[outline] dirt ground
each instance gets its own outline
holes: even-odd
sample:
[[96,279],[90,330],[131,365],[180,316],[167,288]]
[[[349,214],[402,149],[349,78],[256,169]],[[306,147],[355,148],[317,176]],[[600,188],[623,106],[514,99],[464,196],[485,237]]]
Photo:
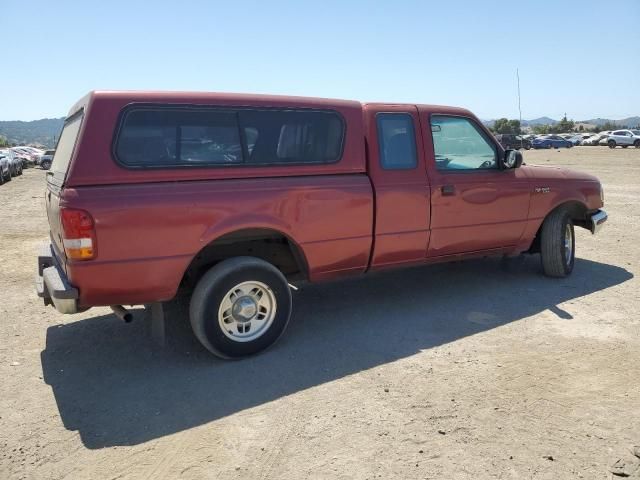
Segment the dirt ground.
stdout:
[[538,256],[506,268],[499,258],[391,272],[338,283],[306,286],[294,294],[294,316],[287,334],[274,349],[250,359],[228,363],[215,359],[196,343],[187,325],[183,301],[170,305],[169,346],[160,349],[151,342],[148,323],[140,309],[133,324],[123,324],[105,308],[65,317],[44,306],[34,293],[35,248],[49,232],[43,205],[44,171],[32,169],[0,188],[0,479],[345,479],[612,478],[611,468],[619,459],[633,479],[640,476],[632,449],[640,440],[640,150],[579,147],[568,150],[525,151],[525,162],[564,165],[596,174],[603,181],[609,221],[598,236],[577,228],[577,258],[573,276],[558,281],[541,276]]

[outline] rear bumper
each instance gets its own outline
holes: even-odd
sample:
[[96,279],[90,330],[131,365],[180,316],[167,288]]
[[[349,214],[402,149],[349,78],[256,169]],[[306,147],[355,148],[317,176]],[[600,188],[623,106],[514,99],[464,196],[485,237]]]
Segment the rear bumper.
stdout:
[[607,221],[608,217],[607,213],[603,210],[599,210],[590,216],[590,229],[592,234],[596,234],[601,228],[603,224]]
[[70,284],[64,271],[52,250],[51,244],[47,243],[42,246],[38,253],[38,267],[35,282],[36,291],[39,297],[43,298],[45,305],[53,305],[59,313],[68,314],[78,313],[78,302],[79,294],[77,289]]

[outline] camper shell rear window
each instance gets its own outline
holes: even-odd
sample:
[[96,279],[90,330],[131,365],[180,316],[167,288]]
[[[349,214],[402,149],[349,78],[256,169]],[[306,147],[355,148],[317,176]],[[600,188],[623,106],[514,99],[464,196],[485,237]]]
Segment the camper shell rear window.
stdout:
[[346,128],[343,119],[337,112],[331,110],[222,108],[183,106],[136,105],[127,108],[122,114],[114,141],[113,152],[117,162],[126,168],[169,168],[186,167],[283,165],[335,163],[341,159]]
[[78,136],[83,119],[83,112],[82,110],[66,119],[53,156],[50,172],[58,176],[64,177],[68,169],[75,146],[77,142]]

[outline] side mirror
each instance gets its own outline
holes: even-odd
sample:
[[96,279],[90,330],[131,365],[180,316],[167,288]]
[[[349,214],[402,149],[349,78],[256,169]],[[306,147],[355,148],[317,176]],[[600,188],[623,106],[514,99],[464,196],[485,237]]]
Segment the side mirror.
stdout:
[[503,162],[503,168],[508,169],[518,168],[522,165],[523,161],[523,157],[521,151],[509,149],[505,151]]

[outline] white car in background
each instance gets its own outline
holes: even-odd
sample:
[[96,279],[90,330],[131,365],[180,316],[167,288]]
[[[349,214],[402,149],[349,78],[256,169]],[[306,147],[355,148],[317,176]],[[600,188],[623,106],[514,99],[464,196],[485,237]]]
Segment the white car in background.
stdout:
[[591,146],[598,145],[599,141],[608,136],[598,133],[597,134],[593,134],[582,141],[581,145]]
[[620,146],[624,148],[631,146],[635,146],[636,148],[640,148],[640,135],[637,135],[631,130],[624,129],[611,132],[608,136],[607,141],[607,145],[611,148],[615,148],[616,146]]

